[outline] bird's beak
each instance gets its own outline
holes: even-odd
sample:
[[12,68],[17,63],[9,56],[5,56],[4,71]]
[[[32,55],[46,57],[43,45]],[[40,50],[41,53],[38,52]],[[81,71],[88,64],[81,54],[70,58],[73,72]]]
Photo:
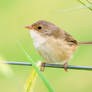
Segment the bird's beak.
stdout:
[[32,29],[34,28],[30,25],[26,25],[28,26],[26,26],[24,27],[28,29]]

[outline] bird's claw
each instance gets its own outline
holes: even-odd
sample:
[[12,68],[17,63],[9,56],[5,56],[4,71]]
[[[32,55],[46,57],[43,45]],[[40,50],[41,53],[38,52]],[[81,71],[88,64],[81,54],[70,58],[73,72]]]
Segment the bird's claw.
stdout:
[[45,68],[45,64],[47,63],[43,62],[42,62],[40,67],[40,71],[43,72],[44,72]]
[[67,67],[67,63],[65,63],[64,65],[64,69],[67,73],[68,70]]

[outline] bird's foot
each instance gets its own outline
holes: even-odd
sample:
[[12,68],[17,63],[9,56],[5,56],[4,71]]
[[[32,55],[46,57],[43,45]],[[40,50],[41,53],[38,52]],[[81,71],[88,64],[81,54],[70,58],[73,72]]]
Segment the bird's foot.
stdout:
[[68,63],[65,63],[64,65],[64,69],[67,73],[68,69],[67,67]]
[[44,72],[45,68],[45,66],[46,62],[42,62],[40,67],[40,71],[43,72]]

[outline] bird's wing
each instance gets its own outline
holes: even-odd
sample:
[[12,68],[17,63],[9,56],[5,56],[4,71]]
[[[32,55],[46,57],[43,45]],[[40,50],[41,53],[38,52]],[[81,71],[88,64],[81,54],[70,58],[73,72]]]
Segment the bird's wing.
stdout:
[[73,44],[77,45],[78,43],[71,35],[64,31],[65,36],[65,40],[71,44],[72,46]]

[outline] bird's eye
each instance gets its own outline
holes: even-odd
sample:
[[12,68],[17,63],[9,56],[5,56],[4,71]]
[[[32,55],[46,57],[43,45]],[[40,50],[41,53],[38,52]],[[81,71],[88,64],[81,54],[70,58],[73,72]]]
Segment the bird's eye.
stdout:
[[41,29],[43,28],[40,26],[38,26],[39,31]]

